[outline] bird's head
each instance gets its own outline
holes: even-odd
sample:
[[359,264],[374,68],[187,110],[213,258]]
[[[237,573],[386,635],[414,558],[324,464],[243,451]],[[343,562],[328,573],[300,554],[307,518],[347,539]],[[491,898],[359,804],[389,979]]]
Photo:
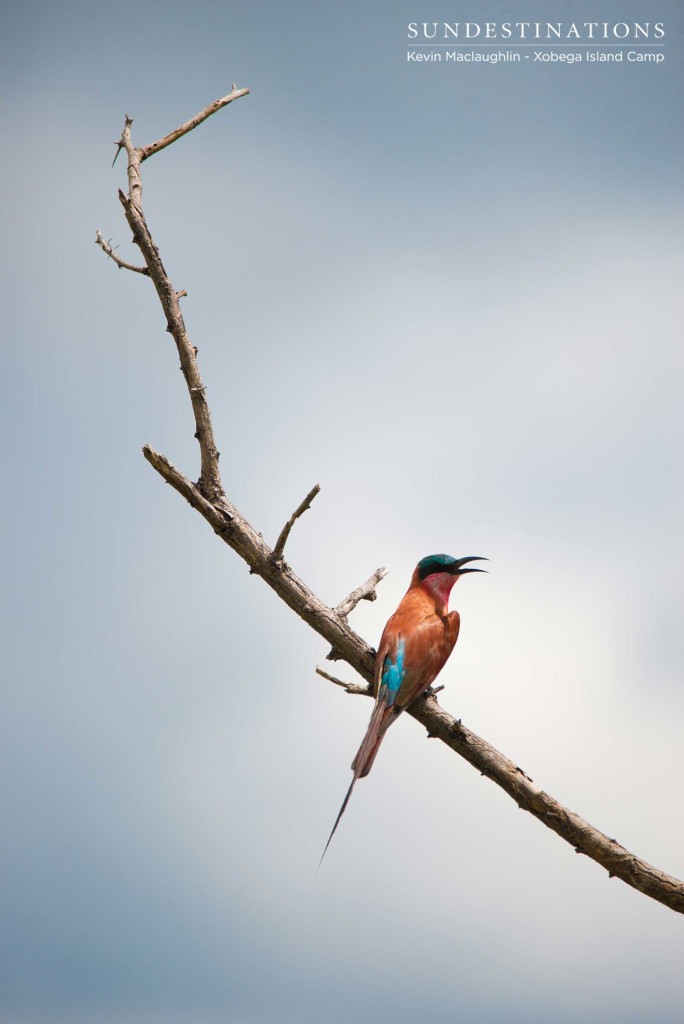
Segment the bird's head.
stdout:
[[485,572],[486,570],[475,568],[463,568],[468,563],[478,560],[488,560],[480,556],[469,556],[461,558],[455,558],[446,554],[434,554],[421,559],[415,569],[410,586],[420,587],[433,597],[437,605],[442,606],[446,609],[450,592],[453,586],[459,577],[467,573],[478,572]]

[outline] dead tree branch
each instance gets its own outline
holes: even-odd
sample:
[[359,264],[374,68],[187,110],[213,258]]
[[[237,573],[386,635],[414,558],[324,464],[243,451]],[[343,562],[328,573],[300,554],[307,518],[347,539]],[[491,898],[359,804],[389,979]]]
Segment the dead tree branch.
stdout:
[[349,663],[367,679],[372,679],[375,652],[351,630],[347,623],[339,618],[333,609],[324,604],[296,575],[288,565],[274,560],[272,551],[261,537],[225,496],[219,501],[209,501],[193,483],[171,464],[167,458],[147,445],[143,448],[144,457],[170,485],[182,495],[194,509],[200,513],[220,538],[249,564],[251,573],[261,576],[283,601],[328,642],[341,658]]
[[149,273],[147,267],[140,267],[129,263],[121,259],[116,253],[116,248],[112,247],[109,240],[105,240],[98,229],[96,232],[96,243],[117,265],[120,269],[124,269],[147,276]]
[[148,274],[155,285],[167,322],[167,331],[173,336],[179,354],[181,369],[185,378],[195,419],[195,436],[200,446],[201,468],[198,486],[203,496],[219,502],[224,495],[218,466],[220,454],[216,445],[211,417],[203,383],[199,371],[196,357],[197,351],[189,339],[180,307],[183,291],[176,291],[168,276],[147,224],[142,208],[142,183],[140,175],[140,165],[143,159],[190,131],[217,110],[239,96],[247,95],[248,90],[236,90],[210,105],[164,139],[148,147],[136,148],[131,141],[132,118],[126,116],[120,142],[128,157],[127,171],[129,187],[128,196],[119,189],[119,197],[135,243],[141,249]]
[[[216,534],[246,562],[303,620],[332,646],[331,657],[346,661],[369,685],[347,684],[318,670],[321,675],[352,693],[372,694],[375,651],[348,626],[347,616],[361,599],[372,599],[385,570],[381,569],[335,608],[328,607],[292,571],[281,556],[290,529],[314,497],[312,491],[291,517],[273,551],[226,497],[219,474],[217,449],[206,395],[197,364],[195,347],[190,342],[179,306],[180,294],[172,285],[143,214],[140,166],[144,160],[183,136],[225,105],[249,92],[234,86],[232,92],[203,109],[199,114],[157,142],[136,149],[131,140],[131,119],[127,117],[118,146],[127,152],[128,194],[118,193],[135,242],[142,252],[147,275],[152,279],[166,317],[167,327],[176,344],[193,411],[200,452],[200,477],[195,485],[163,456],[147,445],[143,449],[146,460],[209,524]],[[543,792],[524,771],[442,709],[433,694],[418,699],[407,711],[424,727],[512,797],[516,803],[573,846],[605,868],[611,877],[618,877],[641,892],[680,913],[684,913],[684,883],[646,863]]]
[[140,149],[140,158],[141,162],[163,149],[194,129],[211,116],[235,100],[245,96],[249,93],[249,89],[237,89],[233,82],[231,93],[210,104],[188,121],[161,139],[145,146]]
[[320,485],[316,484],[303,500],[294,512],[283,528],[276,542],[273,552],[273,557],[274,561],[278,562],[282,561],[284,548],[292,528],[297,519],[302,516],[305,511],[309,509],[313,500],[320,491]]
[[341,602],[336,606],[335,610],[336,614],[345,620],[350,613],[362,600],[375,601],[377,597],[377,585],[387,574],[387,569],[380,566],[366,582],[352,592]]
[[349,694],[372,696],[372,688],[366,685],[364,686],[345,682],[330,674],[317,666],[316,673],[328,681],[342,688]]

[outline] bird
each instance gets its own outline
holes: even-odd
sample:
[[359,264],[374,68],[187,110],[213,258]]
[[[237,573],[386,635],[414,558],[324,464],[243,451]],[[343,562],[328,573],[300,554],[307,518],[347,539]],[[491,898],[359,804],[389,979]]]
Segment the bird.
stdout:
[[457,611],[448,611],[449,596],[453,586],[462,574],[487,571],[465,566],[474,561],[487,559],[480,556],[457,558],[441,553],[424,557],[418,563],[412,575],[409,587],[397,608],[384,627],[375,661],[374,688],[375,704],[366,733],[351,766],[353,777],[319,862],[320,867],[358,780],[368,775],[387,730],[404,710],[429,689],[448,659],[457,641],[460,627],[460,617]]

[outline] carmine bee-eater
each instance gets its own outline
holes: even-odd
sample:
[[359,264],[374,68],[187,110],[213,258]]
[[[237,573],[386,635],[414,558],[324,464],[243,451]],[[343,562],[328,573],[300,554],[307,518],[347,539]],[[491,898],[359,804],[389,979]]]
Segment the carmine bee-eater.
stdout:
[[376,658],[374,683],[375,705],[366,734],[352,763],[353,778],[322,855],[322,861],[348,803],[356,781],[369,773],[387,729],[412,702],[429,688],[445,664],[457,641],[460,625],[460,617],[457,611],[448,612],[449,595],[457,579],[464,574],[486,570],[463,567],[468,563],[485,558],[471,556],[457,559],[445,554],[434,554],[421,559],[415,569],[407,592],[384,628]]

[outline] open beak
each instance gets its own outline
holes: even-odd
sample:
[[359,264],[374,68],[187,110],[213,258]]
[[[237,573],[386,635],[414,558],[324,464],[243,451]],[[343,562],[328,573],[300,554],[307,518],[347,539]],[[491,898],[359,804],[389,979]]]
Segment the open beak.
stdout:
[[489,560],[481,556],[467,556],[456,561],[451,570],[453,574],[459,576],[467,573],[478,572],[487,572],[487,570],[476,568],[460,568],[467,563],[478,560]]

